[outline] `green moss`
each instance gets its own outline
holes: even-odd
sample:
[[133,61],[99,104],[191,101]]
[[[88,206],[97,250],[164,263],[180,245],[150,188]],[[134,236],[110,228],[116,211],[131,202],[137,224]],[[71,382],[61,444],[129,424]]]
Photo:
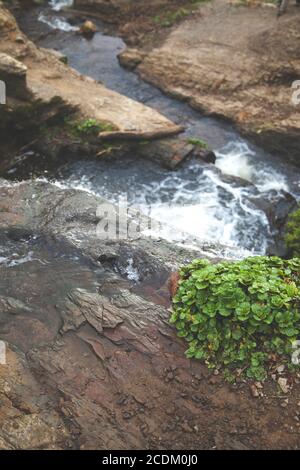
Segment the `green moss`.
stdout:
[[68,58],[67,56],[63,56],[59,58],[60,62],[61,62],[66,65],[68,64]]
[[293,256],[300,257],[300,208],[289,215],[286,227],[286,232],[285,239],[286,245],[289,250]]
[[95,119],[87,119],[76,123],[76,129],[79,134],[90,135],[97,135],[101,132],[109,131],[113,131],[114,127],[109,123],[105,122],[100,122]]
[[87,139],[97,137],[99,133],[104,132],[112,132],[116,130],[116,127],[111,124],[112,123],[97,120],[95,119],[89,118],[84,120],[80,120],[66,119],[65,124],[71,134],[72,134],[76,137]]
[[179,288],[173,300],[173,310],[170,321],[176,326],[179,336],[184,338],[188,342],[187,357],[203,360],[211,368],[222,367],[228,379],[243,371],[247,377],[257,380],[264,380],[267,374],[270,355],[280,358],[280,362],[284,361],[290,364],[293,347],[293,342],[299,338],[300,330],[300,259],[283,260],[276,257],[252,257],[239,262],[225,262],[213,264],[206,260],[196,260],[180,270]]
[[208,149],[208,145],[204,140],[197,138],[190,138],[186,141],[190,144],[195,146],[200,147],[204,149]]

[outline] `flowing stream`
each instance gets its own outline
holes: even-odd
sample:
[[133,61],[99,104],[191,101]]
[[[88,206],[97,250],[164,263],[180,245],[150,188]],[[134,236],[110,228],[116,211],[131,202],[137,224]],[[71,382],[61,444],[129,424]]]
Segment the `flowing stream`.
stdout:
[[122,39],[98,32],[91,41],[77,34],[78,25],[69,23],[60,9],[73,1],[52,1],[49,8],[40,9],[35,20],[24,19],[24,29],[30,36],[30,27],[36,28],[37,18],[49,34],[38,41],[40,45],[58,50],[68,57],[69,64],[80,72],[103,82],[107,87],[154,108],[175,122],[186,126],[184,136],[205,139],[217,155],[216,165],[202,165],[195,160],[186,161],[177,171],[164,170],[153,163],[135,158],[134,154],[121,160],[109,162],[84,160],[66,164],[60,168],[56,182],[66,187],[79,188],[105,197],[113,203],[126,196],[130,204],[139,205],[143,211],[163,222],[164,228],[160,236],[179,242],[184,242],[183,231],[206,242],[217,243],[242,250],[244,254],[255,253],[264,254],[272,237],[268,219],[257,200],[265,202],[280,198],[285,190],[300,199],[300,170],[248,143],[230,126],[218,120],[205,117],[185,104],[167,96],[154,87],[144,82],[135,74],[120,67],[117,56],[125,47]]

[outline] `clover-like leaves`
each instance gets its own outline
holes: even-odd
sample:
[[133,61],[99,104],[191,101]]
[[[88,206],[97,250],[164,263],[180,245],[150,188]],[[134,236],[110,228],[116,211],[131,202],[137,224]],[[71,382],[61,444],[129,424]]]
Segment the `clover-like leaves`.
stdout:
[[213,264],[206,260],[196,260],[181,269],[179,288],[173,300],[173,310],[170,321],[175,324],[179,336],[185,338],[189,345],[186,355],[190,358],[203,359],[209,367],[225,366],[227,376],[232,376],[232,371],[239,369],[245,370],[246,376],[262,381],[266,376],[268,358],[271,353],[289,359],[293,341],[300,338],[300,259],[285,260],[275,257],[252,257],[239,262],[225,262]]

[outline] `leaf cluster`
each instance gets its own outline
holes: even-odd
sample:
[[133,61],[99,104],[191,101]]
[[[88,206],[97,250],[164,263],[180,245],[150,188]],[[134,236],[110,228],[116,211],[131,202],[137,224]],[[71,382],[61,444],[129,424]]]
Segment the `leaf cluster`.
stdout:
[[207,260],[196,260],[181,269],[179,287],[173,299],[173,308],[170,320],[178,330],[178,335],[188,341],[187,357],[201,359],[211,368],[222,367],[229,377],[238,370],[243,370],[247,377],[262,381],[266,378],[268,361],[271,355],[280,356],[290,361],[293,341],[299,338],[300,328],[300,259],[283,260],[277,257],[253,257],[237,262],[224,261],[218,264],[212,264]]

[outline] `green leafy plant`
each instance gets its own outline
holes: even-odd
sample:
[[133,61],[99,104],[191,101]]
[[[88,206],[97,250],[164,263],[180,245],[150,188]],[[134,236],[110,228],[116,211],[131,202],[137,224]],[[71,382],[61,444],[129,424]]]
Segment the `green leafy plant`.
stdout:
[[97,120],[92,118],[81,120],[72,119],[68,117],[65,120],[65,127],[69,134],[82,140],[88,140],[97,137],[99,133],[104,132],[111,132],[117,130],[111,123]]
[[285,242],[287,247],[290,251],[293,257],[294,256],[300,257],[300,208],[289,215],[288,220],[286,225],[286,229]]
[[300,328],[300,259],[283,260],[276,257],[253,257],[237,262],[226,261],[218,264],[212,264],[206,260],[196,260],[181,269],[179,285],[177,292],[173,299],[173,310],[170,320],[178,330],[178,335],[188,341],[187,357],[204,360],[209,368],[223,367],[225,374],[228,378],[241,371],[248,377],[258,380],[265,380],[267,373],[268,362],[272,356],[290,363],[293,341],[299,338]]
[[114,127],[109,123],[97,121],[96,119],[91,119],[91,118],[80,122],[76,124],[77,131],[81,134],[96,135],[101,132],[108,131],[113,131]]
[[63,55],[63,57],[62,55],[59,59],[60,62],[66,65],[68,65],[68,57]]
[[197,138],[190,138],[186,141],[190,144],[195,146],[200,147],[204,149],[208,149],[208,145],[204,140]]

